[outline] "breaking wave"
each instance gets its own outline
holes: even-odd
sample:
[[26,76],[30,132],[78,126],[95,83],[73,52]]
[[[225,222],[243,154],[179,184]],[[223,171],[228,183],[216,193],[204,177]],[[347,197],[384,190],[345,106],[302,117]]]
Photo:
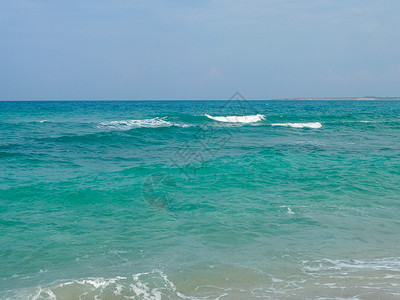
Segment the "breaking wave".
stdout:
[[104,127],[114,129],[123,130],[127,130],[135,128],[149,128],[170,127],[174,126],[181,127],[189,127],[190,125],[179,123],[174,123],[166,120],[165,121],[166,117],[161,118],[158,117],[150,119],[143,119],[121,120],[115,121],[101,122],[99,127]]
[[236,123],[253,123],[258,122],[265,119],[265,116],[260,114],[255,115],[241,116],[211,116],[207,114],[204,115],[210,119],[221,122]]
[[114,278],[90,278],[54,283],[49,286],[38,286],[27,290],[19,291],[15,294],[10,296],[14,299],[30,299],[35,300],[54,299],[65,299],[65,296],[70,297],[73,295],[78,299],[136,299],[159,300],[164,298],[171,299],[190,299],[190,298],[178,292],[173,282],[169,280],[163,272],[154,271],[152,272],[135,274],[128,277],[124,277],[118,276]]
[[310,122],[308,123],[274,123],[270,125],[275,126],[280,126],[296,128],[308,128],[317,129],[322,127],[322,124],[319,122]]

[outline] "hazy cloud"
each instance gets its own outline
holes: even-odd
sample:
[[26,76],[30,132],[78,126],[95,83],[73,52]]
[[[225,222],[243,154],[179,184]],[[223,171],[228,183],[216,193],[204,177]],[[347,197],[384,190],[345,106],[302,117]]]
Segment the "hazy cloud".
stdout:
[[177,99],[225,98],[238,89],[249,98],[309,97],[316,96],[399,95],[399,74],[395,66],[400,65],[400,2],[392,0],[383,1],[357,0],[339,1],[321,0],[230,0],[180,1],[123,0],[111,2],[102,0],[78,1],[26,1],[17,0],[0,2],[0,36],[2,43],[0,50],[0,99]]

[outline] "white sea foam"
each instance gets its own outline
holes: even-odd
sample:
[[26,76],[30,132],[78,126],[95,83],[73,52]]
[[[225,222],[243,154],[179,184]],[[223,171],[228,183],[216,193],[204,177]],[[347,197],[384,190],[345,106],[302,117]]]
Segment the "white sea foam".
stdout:
[[283,205],[285,206],[279,206],[282,207],[287,208],[287,213],[291,215],[295,214],[291,209],[291,207],[289,206]]
[[[357,293],[362,294],[375,293],[379,288],[382,299],[389,295],[394,296],[400,296],[397,272],[398,258],[389,258],[370,261],[346,260],[332,260],[328,259],[312,261],[303,261],[303,275],[299,279],[287,280],[291,277],[278,278],[265,274],[267,277],[255,281],[253,286],[246,288],[233,282],[229,284],[230,276],[214,284],[208,284],[202,280],[193,282],[193,289],[179,286],[186,291],[182,294],[164,272],[158,271],[134,274],[126,277],[102,278],[89,278],[66,281],[56,281],[49,285],[23,289],[14,292],[9,290],[3,299],[16,299],[49,300],[63,299],[68,296],[78,299],[140,299],[145,300],[180,299],[250,299],[278,299],[282,298],[305,299],[317,293],[326,296],[314,299],[338,299],[337,295],[342,294]],[[304,266],[312,266],[320,263],[329,267],[308,269]],[[364,271],[373,271],[377,270],[380,272],[365,275]],[[258,284],[265,281],[266,285]],[[248,278],[243,273],[244,279]],[[336,264],[336,268],[330,268]],[[362,273],[352,273],[360,271]],[[386,275],[383,271],[388,271]],[[270,278],[270,283],[266,278]]]
[[346,271],[355,270],[387,270],[391,271],[400,272],[400,258],[385,258],[383,259],[378,259],[370,261],[356,260],[343,260],[325,259],[311,262],[303,261],[303,269],[308,272],[332,271],[333,270],[341,271],[346,270]]
[[71,284],[76,283],[82,285],[90,285],[94,287],[96,289],[103,288],[115,283],[117,281],[122,279],[126,279],[126,277],[118,277],[120,276],[113,278],[109,279],[99,278],[86,279],[82,280],[77,280],[73,282],[65,283],[67,284]]
[[260,114],[255,115],[241,116],[211,116],[207,114],[204,115],[213,120],[221,122],[234,123],[253,123],[258,122],[265,119],[265,116]]
[[270,125],[275,126],[280,126],[296,128],[308,128],[317,129],[322,127],[322,124],[319,122],[309,122],[307,123],[273,123]]
[[182,127],[189,127],[189,125],[185,124],[171,122],[166,120],[165,121],[166,117],[161,118],[158,117],[150,119],[138,119],[124,120],[112,121],[104,122],[100,123],[100,127],[105,127],[113,129],[123,130],[127,130],[135,128],[150,128],[169,127],[173,126]]
[[164,297],[170,299],[193,299],[178,292],[175,285],[168,278],[163,272],[157,271],[135,274],[130,277],[123,277],[119,276],[107,279],[102,277],[94,278],[88,278],[62,282],[56,282],[49,286],[39,286],[33,289],[23,290],[18,291],[13,298],[39,300],[49,299],[54,300],[64,295],[81,293],[79,299],[85,299],[90,296],[91,299],[108,299],[111,293],[117,296],[123,295],[127,299],[137,299],[160,300]]
[[29,300],[39,300],[43,299],[50,300],[56,300],[57,298],[56,296],[51,289],[44,288],[43,290],[40,286],[39,286],[37,291],[33,294],[28,297]]

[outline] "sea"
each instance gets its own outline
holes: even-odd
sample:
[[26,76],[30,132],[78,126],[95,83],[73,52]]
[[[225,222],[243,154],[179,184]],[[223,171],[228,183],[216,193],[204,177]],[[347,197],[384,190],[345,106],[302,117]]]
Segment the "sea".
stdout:
[[0,102],[0,299],[281,299],[400,299],[400,101],[307,101],[285,100],[249,101],[237,94],[228,101],[36,101]]

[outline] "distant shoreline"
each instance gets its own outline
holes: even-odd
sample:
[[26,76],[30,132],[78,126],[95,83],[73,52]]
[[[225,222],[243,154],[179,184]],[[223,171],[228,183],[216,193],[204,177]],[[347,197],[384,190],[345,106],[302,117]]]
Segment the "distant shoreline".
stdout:
[[339,98],[288,98],[276,99],[279,100],[317,100],[336,101],[350,100],[367,101],[386,100],[400,100],[400,97],[341,97]]

